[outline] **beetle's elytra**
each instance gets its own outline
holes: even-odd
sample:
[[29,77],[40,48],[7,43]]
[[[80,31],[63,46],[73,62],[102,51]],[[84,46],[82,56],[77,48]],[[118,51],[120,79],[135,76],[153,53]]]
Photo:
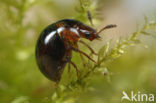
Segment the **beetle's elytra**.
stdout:
[[95,31],[95,30],[88,26],[84,24],[79,21],[71,19],[66,19],[59,21],[50,25],[43,30],[37,42],[36,49],[36,58],[39,68],[44,75],[51,80],[58,83],[60,81],[62,73],[66,64],[68,63],[73,65],[76,69],[78,73],[78,70],[76,66],[71,60],[72,56],[72,52],[73,50],[80,53],[85,56],[94,62],[96,62],[92,59],[85,53],[80,50],[79,49],[77,43],[78,41],[86,45],[92,52],[93,53],[95,53],[89,46],[79,39],[81,38],[85,38],[91,41],[95,39],[99,38],[99,36],[98,34],[105,29],[113,27],[115,27],[115,25],[109,25],[105,27],[98,32]]

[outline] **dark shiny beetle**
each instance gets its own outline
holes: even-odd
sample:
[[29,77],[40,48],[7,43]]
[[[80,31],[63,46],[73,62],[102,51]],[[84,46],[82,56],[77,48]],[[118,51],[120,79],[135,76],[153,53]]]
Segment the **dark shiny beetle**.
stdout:
[[88,26],[76,20],[68,19],[64,19],[48,26],[48,27],[44,29],[39,38],[36,47],[36,58],[39,68],[44,75],[51,80],[57,82],[57,83],[60,81],[62,73],[66,64],[67,63],[71,64],[74,66],[78,74],[78,70],[76,66],[71,60],[72,54],[72,50],[73,50],[80,53],[85,56],[92,61],[95,62],[94,60],[90,58],[87,54],[78,49],[77,41],[78,43],[78,41],[87,46],[91,51],[91,52],[95,54],[95,52],[84,42],[79,39],[81,38],[85,38],[91,41],[95,39],[99,38],[99,36],[98,34],[105,29],[115,27],[115,25],[109,25],[105,27],[98,32],[95,31],[95,30]]

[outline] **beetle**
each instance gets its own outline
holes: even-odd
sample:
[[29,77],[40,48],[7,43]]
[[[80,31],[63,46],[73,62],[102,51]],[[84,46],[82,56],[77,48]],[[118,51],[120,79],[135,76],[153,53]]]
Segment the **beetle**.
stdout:
[[37,42],[36,49],[36,58],[37,64],[41,72],[48,78],[53,81],[57,83],[59,83],[62,74],[65,66],[68,63],[72,65],[76,70],[78,76],[78,69],[76,65],[71,61],[72,55],[72,51],[76,51],[85,56],[90,60],[96,63],[92,58],[78,48],[78,44],[77,43],[79,42],[87,46],[92,53],[95,54],[96,54],[92,48],[80,39],[83,38],[85,38],[91,41],[96,40],[94,39],[99,39],[100,37],[98,34],[102,32],[105,29],[114,27],[117,25],[108,25],[103,28],[98,32],[94,29],[89,26],[88,26],[77,20],[71,19],[64,19],[50,25],[43,30],[40,35]]

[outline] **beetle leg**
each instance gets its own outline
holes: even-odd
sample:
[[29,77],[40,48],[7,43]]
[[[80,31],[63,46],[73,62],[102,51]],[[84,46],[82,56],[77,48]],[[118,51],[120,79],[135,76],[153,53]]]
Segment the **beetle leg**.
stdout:
[[84,67],[86,67],[86,65],[83,57],[81,53],[80,52],[80,56]]
[[92,58],[82,51],[77,48],[72,48],[73,50],[82,54],[88,58],[90,60],[95,63],[96,63]]
[[79,71],[75,63],[71,61],[69,62],[72,64],[76,71],[77,75],[78,78],[79,75]]
[[89,45],[84,42],[85,41],[80,40],[79,42],[83,44],[87,47],[88,47],[88,48],[91,52],[92,53],[96,55],[98,54],[96,53],[95,52]]

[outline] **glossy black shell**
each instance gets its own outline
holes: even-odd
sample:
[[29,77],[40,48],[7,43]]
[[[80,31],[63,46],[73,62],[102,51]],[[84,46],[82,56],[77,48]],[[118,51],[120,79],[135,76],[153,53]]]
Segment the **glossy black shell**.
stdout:
[[[37,42],[36,49],[36,60],[40,70],[46,77],[53,81],[58,82],[60,81],[62,73],[66,63],[69,62],[66,59],[68,53],[68,57],[71,57],[71,50],[66,48],[63,42],[59,36],[59,34],[57,32],[58,27],[57,26],[55,22],[54,24],[52,24],[46,28],[44,29],[39,38]],[[46,37],[53,31],[56,31],[56,33],[52,36],[47,44],[45,42]]]

